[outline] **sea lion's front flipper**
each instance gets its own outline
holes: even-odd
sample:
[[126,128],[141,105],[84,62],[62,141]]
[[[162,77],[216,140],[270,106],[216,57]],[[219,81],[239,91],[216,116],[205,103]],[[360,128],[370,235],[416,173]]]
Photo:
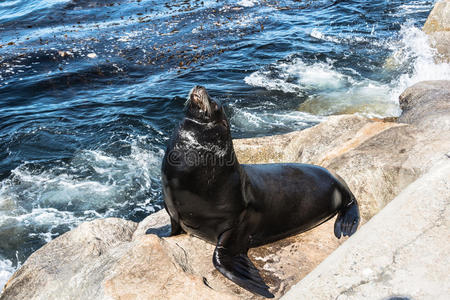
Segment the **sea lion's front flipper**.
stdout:
[[171,225],[171,229],[170,236],[180,235],[179,234],[185,233],[185,232],[182,228],[179,222],[173,218],[171,216],[170,219]]
[[160,237],[166,237],[173,236],[185,233],[178,221],[170,217],[170,221],[171,225],[166,224],[160,227],[156,227],[152,226],[146,230],[145,234],[154,234]]
[[164,205],[165,209],[169,216],[171,225],[170,234],[169,236],[174,236],[185,233],[185,232],[182,228],[179,221],[179,216],[177,211],[173,209],[172,210],[172,214],[171,214],[167,205],[167,203],[164,203]]
[[237,241],[234,242],[229,249],[227,246],[231,240],[229,234],[222,234],[214,251],[213,259],[213,263],[216,269],[226,277],[243,288],[253,293],[269,298],[274,298],[273,294],[269,292],[269,288],[260,276],[259,272],[247,256],[248,249],[236,249]]

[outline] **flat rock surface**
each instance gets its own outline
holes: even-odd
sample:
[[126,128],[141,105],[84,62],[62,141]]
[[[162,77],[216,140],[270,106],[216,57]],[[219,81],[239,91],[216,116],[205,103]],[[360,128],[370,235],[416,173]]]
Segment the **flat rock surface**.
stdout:
[[450,234],[450,152],[428,172],[410,185],[354,235],[286,294],[282,299],[395,299],[448,299],[450,292],[450,276],[448,271],[450,264],[450,246],[449,242]]
[[[148,217],[138,224],[120,219],[105,219],[84,223],[75,229],[62,235],[35,252],[13,276],[6,285],[0,299],[216,299],[254,299],[258,298],[226,279],[212,266],[212,255],[214,246],[194,237],[185,234],[173,237],[167,237],[170,230],[169,219],[164,210]],[[313,163],[324,166],[343,177],[359,200],[363,222],[367,222],[406,187],[420,177],[421,183],[434,188],[422,190],[417,187],[407,195],[429,201],[433,207],[440,206],[445,197],[436,202],[427,199],[450,194],[445,190],[441,191],[438,187],[448,185],[437,176],[448,169],[432,169],[433,175],[424,179],[431,166],[444,162],[450,148],[449,131],[444,129],[449,119],[447,111],[440,110],[435,112],[427,106],[442,107],[448,104],[448,98],[425,100],[427,93],[435,95],[435,89],[450,89],[440,82],[432,82],[408,91],[404,118],[408,124],[373,120],[353,115],[330,116],[327,121],[306,130],[285,135],[233,141],[240,163],[291,162]],[[309,273],[347,239],[337,240],[333,234],[334,219],[310,231],[270,244],[250,250],[249,255],[278,299],[296,283]],[[378,229],[382,231],[361,242],[365,250],[382,251],[385,244],[378,242],[386,234],[407,237],[422,230],[414,227],[422,212],[419,207],[406,223],[391,223],[379,224]],[[375,255],[367,260],[374,264],[372,271],[362,271],[372,274],[381,274],[375,267],[384,268],[390,259]],[[415,268],[409,269],[410,260],[401,265],[400,261],[391,271],[396,277],[403,267],[411,273]],[[328,273],[343,281],[338,286],[348,289],[347,278],[339,273]],[[442,234],[447,234],[442,243],[448,241],[448,232],[438,232],[427,240],[434,248],[433,239]],[[424,109],[436,117],[432,123],[419,112]],[[446,261],[432,254],[430,260]],[[432,223],[434,217],[427,217],[424,210],[424,219]],[[361,227],[358,236],[364,236],[365,225]],[[365,275],[357,271],[352,280]],[[386,244],[386,249],[393,247],[398,244]],[[351,269],[357,267],[345,265]]]

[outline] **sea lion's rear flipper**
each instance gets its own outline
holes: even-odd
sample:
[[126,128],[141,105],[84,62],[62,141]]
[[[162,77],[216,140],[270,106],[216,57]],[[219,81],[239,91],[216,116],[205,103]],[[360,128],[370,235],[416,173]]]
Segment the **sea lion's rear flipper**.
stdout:
[[[213,263],[216,269],[226,277],[243,288],[253,293],[269,298],[274,298],[273,294],[269,292],[269,288],[262,279],[258,271],[248,257],[246,253],[248,249],[246,249],[237,253],[233,254],[234,251],[226,247],[227,245],[229,235],[222,234],[214,251],[213,259]],[[235,248],[237,242],[230,248]]]
[[347,205],[339,211],[338,216],[335,222],[334,227],[334,232],[335,236],[339,239],[341,235],[345,236],[349,236],[353,235],[356,231],[360,221],[360,215],[357,201],[353,197],[352,201]]

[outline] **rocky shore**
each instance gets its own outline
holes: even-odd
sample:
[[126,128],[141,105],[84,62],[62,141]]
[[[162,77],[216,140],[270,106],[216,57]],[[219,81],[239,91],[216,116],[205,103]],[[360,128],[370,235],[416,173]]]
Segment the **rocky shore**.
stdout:
[[423,30],[429,37],[430,44],[437,50],[436,60],[442,62],[450,62],[450,0],[441,0],[436,3],[433,9],[428,17],[426,22],[424,25]]
[[[315,299],[358,299],[372,295],[383,299],[401,294],[413,298],[433,295],[438,298],[450,293],[448,285],[448,254],[450,186],[450,81],[431,81],[414,84],[400,95],[400,105],[403,111],[398,120],[377,120],[355,115],[332,116],[319,125],[305,130],[282,135],[233,141],[240,163],[293,162],[311,163],[324,166],[344,178],[361,204],[362,226],[353,238],[337,240],[333,235],[334,219],[306,233],[250,250],[249,255],[276,297]],[[258,298],[227,280],[213,268],[211,259],[214,246],[194,237],[186,235],[167,237],[170,227],[167,215],[164,210],[145,218],[140,224],[115,218],[101,219],[85,223],[55,239],[31,255],[6,284],[0,299],[254,299]],[[450,57],[439,49],[440,38],[433,38],[436,32],[449,33],[450,1],[443,1],[435,6],[424,29],[439,52],[439,60]],[[390,288],[378,288],[387,284]]]

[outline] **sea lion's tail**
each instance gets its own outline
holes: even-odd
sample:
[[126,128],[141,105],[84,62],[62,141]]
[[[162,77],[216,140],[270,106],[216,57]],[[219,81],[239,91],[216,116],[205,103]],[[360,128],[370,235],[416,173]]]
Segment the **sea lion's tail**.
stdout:
[[356,231],[358,227],[360,220],[360,215],[359,210],[358,203],[355,197],[348,188],[347,188],[343,194],[347,196],[347,201],[342,201],[346,204],[339,210],[337,219],[336,219],[334,227],[334,232],[335,236],[339,239],[342,235],[345,236],[349,236],[353,235]]

